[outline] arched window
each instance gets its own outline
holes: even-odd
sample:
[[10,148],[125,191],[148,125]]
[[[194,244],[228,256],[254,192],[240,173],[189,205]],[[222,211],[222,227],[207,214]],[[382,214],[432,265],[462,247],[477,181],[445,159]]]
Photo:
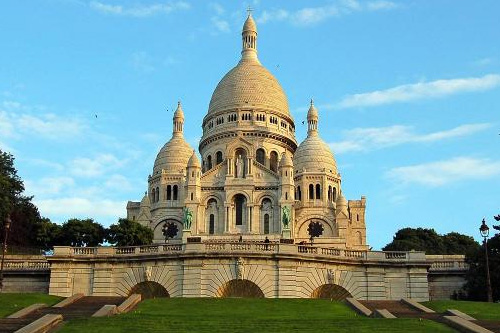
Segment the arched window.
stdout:
[[209,221],[209,234],[212,235],[214,234],[215,230],[215,218],[214,214],[210,214]]
[[208,155],[207,160],[207,167],[209,171],[212,167],[212,159],[211,155]]
[[335,202],[336,200],[337,195],[337,191],[335,187],[333,187],[332,200],[333,201]]
[[359,214],[356,214],[356,221],[359,221]]
[[156,195],[155,197],[156,193],[156,189],[154,187],[151,192],[151,202],[154,203],[155,201]]
[[176,200],[178,200],[178,187],[179,186],[175,185],[173,187],[173,198],[174,202]]
[[297,188],[297,197],[298,195],[297,199],[300,200],[301,200],[301,189],[299,185]]
[[309,186],[309,199],[312,200],[314,199],[314,186],[315,185],[311,184]]
[[155,201],[158,202],[159,202],[159,189],[157,186],[156,191],[156,196]]
[[223,152],[220,151],[216,152],[216,165],[220,164],[221,162],[222,164],[222,153]]
[[245,201],[246,201],[244,196],[240,194],[237,194],[234,199],[235,201],[236,219],[235,224],[238,225],[243,225],[243,218]]
[[332,188],[333,187],[329,186],[328,191],[328,201],[331,201],[332,195]]
[[172,190],[171,185],[168,185],[167,188],[166,192],[167,194],[167,200],[171,200],[172,198]]
[[264,234],[269,234],[269,214],[265,214],[264,217]]
[[288,192],[285,192],[285,200],[288,200]]
[[278,156],[277,152],[273,151],[270,154],[270,167],[271,171],[277,172]]
[[192,192],[190,195],[190,200],[193,200],[194,196]]
[[256,161],[263,165],[265,165],[265,152],[262,148],[258,148],[256,152]]
[[320,184],[316,184],[316,199],[321,199],[321,189]]

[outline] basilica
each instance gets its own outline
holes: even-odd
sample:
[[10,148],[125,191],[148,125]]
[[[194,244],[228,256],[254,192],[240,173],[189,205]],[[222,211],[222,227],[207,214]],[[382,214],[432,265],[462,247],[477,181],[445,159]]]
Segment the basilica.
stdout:
[[[159,151],[148,179],[148,189],[140,202],[129,201],[127,205],[127,218],[154,229],[154,243],[179,242],[187,236],[206,241],[215,241],[278,242],[283,239],[296,243],[310,243],[342,249],[366,250],[365,199],[347,201],[343,194],[340,175],[333,153],[320,136],[319,112],[311,100],[307,116],[308,131],[306,139],[297,145],[294,120],[290,112],[286,95],[278,81],[259,61],[257,50],[257,26],[250,14],[243,25],[241,60],[219,82],[212,95],[202,126],[203,134],[198,147],[201,161],[196,152],[184,139],[183,126],[186,119],[180,101],[174,114],[172,137]],[[189,214],[189,225],[185,224]]]

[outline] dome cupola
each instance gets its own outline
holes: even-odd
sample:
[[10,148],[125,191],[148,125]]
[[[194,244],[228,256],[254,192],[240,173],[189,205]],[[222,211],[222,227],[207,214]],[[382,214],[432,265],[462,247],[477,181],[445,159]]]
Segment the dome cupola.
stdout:
[[168,172],[180,173],[184,172],[193,150],[183,137],[183,130],[184,116],[181,104],[179,101],[178,105],[173,117],[173,129],[172,138],[162,147],[155,160],[153,171],[153,176],[160,173],[163,169]]
[[308,125],[308,136],[299,146],[296,151],[293,158],[293,163],[297,172],[307,171],[310,172],[321,172],[323,171],[337,175],[337,168],[335,159],[329,147],[320,137],[318,133],[318,119],[319,121],[318,111],[311,100],[310,106],[307,117]]

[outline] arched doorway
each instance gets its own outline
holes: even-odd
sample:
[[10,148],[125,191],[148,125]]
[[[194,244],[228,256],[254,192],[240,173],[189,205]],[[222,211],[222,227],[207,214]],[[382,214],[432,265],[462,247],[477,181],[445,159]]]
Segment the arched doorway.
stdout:
[[217,292],[217,297],[230,298],[265,298],[264,294],[260,288],[254,283],[248,280],[242,279],[237,279],[229,281],[219,288]]
[[135,285],[130,291],[129,295],[134,294],[140,294],[142,297],[142,299],[155,298],[161,298],[170,297],[168,292],[165,287],[158,283],[153,281],[145,281]]
[[316,298],[336,300],[344,300],[344,299],[352,296],[346,289],[338,285],[334,284],[324,284],[315,289],[312,293],[311,298]]

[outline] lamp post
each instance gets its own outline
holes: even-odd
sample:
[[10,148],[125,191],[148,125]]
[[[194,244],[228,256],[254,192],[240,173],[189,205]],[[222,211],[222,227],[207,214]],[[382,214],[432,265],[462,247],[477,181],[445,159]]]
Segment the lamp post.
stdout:
[[485,220],[483,217],[482,223],[479,229],[482,237],[484,238],[485,255],[486,259],[486,277],[487,297],[487,301],[489,302],[493,302],[492,291],[490,276],[489,264],[488,253],[487,242],[487,238],[489,235],[489,228],[486,224]]
[[3,271],[5,256],[5,254],[7,250],[7,241],[9,229],[10,229],[11,221],[10,215],[6,215],[8,216],[5,219],[3,241],[2,250],[2,254],[0,268],[0,294],[3,290]]

